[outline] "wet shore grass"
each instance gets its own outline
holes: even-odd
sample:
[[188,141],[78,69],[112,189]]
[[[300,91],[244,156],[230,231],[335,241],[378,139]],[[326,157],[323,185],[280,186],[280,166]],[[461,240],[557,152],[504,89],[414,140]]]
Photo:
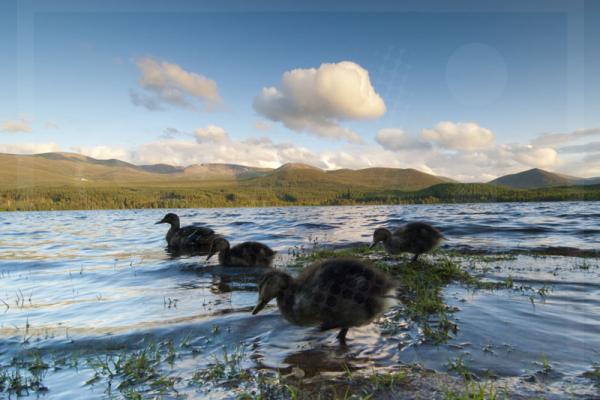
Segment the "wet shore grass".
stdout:
[[16,398],[42,395],[50,390],[41,382],[46,374],[69,368],[91,372],[93,376],[85,382],[83,387],[99,387],[108,399],[185,399],[191,393],[204,397],[216,392],[226,393],[225,398],[266,400],[329,399],[400,399],[419,398],[442,399],[496,399],[510,397],[497,397],[497,392],[492,381],[476,382],[464,375],[462,379],[425,369],[418,365],[400,365],[392,368],[354,371],[347,367],[339,373],[322,376],[305,377],[302,370],[293,367],[291,374],[280,370],[257,369],[244,366],[247,361],[247,354],[243,346],[239,345],[214,356],[211,362],[204,368],[196,370],[192,375],[182,376],[178,375],[177,361],[185,357],[182,342],[176,346],[170,341],[156,342],[150,341],[138,349],[91,357],[80,357],[77,361],[48,357],[46,361],[40,353],[34,351],[2,368],[0,374],[0,392]]
[[459,327],[452,319],[453,309],[446,304],[443,295],[443,288],[452,283],[462,284],[474,290],[486,290],[515,289],[514,281],[510,277],[502,281],[493,281],[485,280],[473,273],[475,263],[487,263],[502,260],[513,260],[515,256],[511,254],[486,256],[464,255],[454,252],[438,251],[429,256],[423,256],[414,263],[408,255],[395,256],[386,254],[380,250],[372,250],[365,246],[342,249],[320,249],[296,255],[293,265],[298,269],[320,260],[338,257],[356,257],[386,272],[397,281],[400,288],[399,295],[404,307],[398,311],[397,317],[408,318],[418,323],[426,339],[438,343],[443,343],[450,339],[452,334],[456,334]]
[[[128,399],[185,398],[219,392],[226,398],[251,399],[399,399],[420,398],[458,400],[516,398],[511,391],[491,378],[476,376],[460,357],[448,361],[448,370],[452,375],[424,369],[418,365],[399,365],[392,368],[353,370],[348,367],[339,371],[308,376],[298,367],[275,370],[256,366],[249,356],[253,344],[243,343],[233,344],[212,355],[204,366],[193,371],[184,371],[181,365],[193,355],[195,350],[190,348],[189,338],[149,340],[134,348],[84,354],[55,356],[36,350],[26,350],[21,357],[12,359],[10,363],[0,366],[0,398],[3,393],[13,397],[41,395],[52,390],[44,382],[47,375],[63,370],[84,371],[89,378],[80,389],[92,388],[102,391],[107,397]],[[462,285],[472,290],[513,290],[529,295],[532,302],[544,298],[549,288],[524,286],[511,277],[495,280],[486,279],[484,272],[494,263],[516,261],[516,254],[473,255],[456,252],[438,251],[413,264],[408,256],[390,256],[379,250],[370,250],[366,246],[344,249],[331,249],[314,247],[309,250],[300,251],[293,255],[290,268],[300,270],[313,262],[332,257],[358,257],[389,273],[400,283],[403,306],[390,316],[390,326],[382,325],[382,333],[393,331],[395,319],[408,319],[419,326],[424,340],[436,344],[446,343],[461,327],[453,317],[457,310],[447,305],[443,289],[452,284]],[[593,365],[589,371],[581,376],[600,386],[600,367]],[[583,258],[576,266],[583,270],[594,268],[594,263]],[[219,334],[219,328],[216,324],[212,334]]]

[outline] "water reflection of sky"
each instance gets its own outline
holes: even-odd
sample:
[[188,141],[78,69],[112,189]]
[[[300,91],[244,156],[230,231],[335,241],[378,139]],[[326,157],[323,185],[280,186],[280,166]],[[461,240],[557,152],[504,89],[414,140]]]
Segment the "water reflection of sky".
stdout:
[[[253,362],[271,369],[301,364],[310,374],[310,364],[325,370],[336,370],[350,359],[355,368],[415,361],[444,370],[449,354],[466,354],[475,369],[495,368],[497,374],[518,375],[534,369],[533,362],[546,353],[565,374],[583,369],[600,350],[599,339],[600,289],[591,282],[597,281],[598,269],[578,270],[561,258],[512,262],[504,276],[519,276],[532,286],[547,284],[555,288],[544,303],[533,307],[527,297],[519,294],[471,292],[458,286],[447,289],[448,300],[459,308],[460,334],[453,343],[443,347],[419,345],[415,326],[406,326],[392,334],[375,324],[351,330],[351,351],[338,350],[331,335],[292,326],[283,320],[273,304],[257,317],[248,312],[256,302],[255,282],[260,271],[221,268],[198,257],[171,258],[164,250],[165,227],[153,225],[167,210],[133,210],[7,213],[0,213],[0,298],[11,306],[0,318],[0,352],[8,358],[26,334],[35,338],[35,346],[83,346],[89,342],[100,348],[116,340],[127,341],[139,334],[190,336],[204,343],[201,352],[217,352],[221,345],[241,342],[254,343]],[[447,245],[499,249],[547,246],[568,246],[587,249],[597,248],[600,240],[600,203],[426,205],[361,207],[328,207],[178,210],[183,224],[204,223],[230,238],[233,243],[248,240],[264,241],[279,252],[277,263],[282,268],[291,247],[333,244],[343,245],[369,241],[374,227],[395,226],[414,220],[426,220],[438,226],[449,239]],[[221,337],[211,337],[214,325],[221,326]],[[491,342],[495,356],[481,350]],[[553,275],[556,268],[567,268],[567,274]]]

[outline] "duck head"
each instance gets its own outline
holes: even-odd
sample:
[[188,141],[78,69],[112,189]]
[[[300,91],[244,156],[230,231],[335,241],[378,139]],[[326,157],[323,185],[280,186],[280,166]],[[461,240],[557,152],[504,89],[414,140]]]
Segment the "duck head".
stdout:
[[373,236],[373,240],[370,246],[369,247],[370,249],[377,245],[378,243],[387,241],[391,236],[392,235],[390,231],[388,229],[384,228],[379,228],[374,231]]
[[155,223],[156,224],[168,223],[172,226],[179,227],[179,222],[180,224],[179,218],[176,214],[172,213],[167,213],[163,218],[163,219]]
[[230,244],[229,243],[225,238],[221,237],[217,237],[212,241],[208,256],[207,257],[207,261],[215,254],[219,252],[224,250],[228,250],[230,248]]
[[271,300],[280,296],[290,285],[292,278],[286,273],[279,271],[270,271],[261,278],[258,284],[258,303],[251,313],[254,315],[261,311]]

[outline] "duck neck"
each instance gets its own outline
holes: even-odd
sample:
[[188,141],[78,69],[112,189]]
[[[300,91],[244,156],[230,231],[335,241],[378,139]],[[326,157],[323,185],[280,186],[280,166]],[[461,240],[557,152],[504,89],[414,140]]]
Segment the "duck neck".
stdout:
[[295,323],[297,319],[294,310],[295,298],[297,286],[291,277],[287,277],[289,278],[287,287],[277,296],[277,301],[278,307],[280,311],[286,320]]
[[167,241],[170,242],[170,241],[173,236],[179,229],[179,222],[177,221],[176,223],[172,223],[170,224],[170,228],[167,233],[166,236]]
[[231,248],[227,247],[221,250],[220,249],[218,256],[220,265],[230,265],[231,263],[231,254],[230,249]]
[[386,229],[385,234],[384,243],[388,243],[392,241],[393,236],[391,231],[387,230]]

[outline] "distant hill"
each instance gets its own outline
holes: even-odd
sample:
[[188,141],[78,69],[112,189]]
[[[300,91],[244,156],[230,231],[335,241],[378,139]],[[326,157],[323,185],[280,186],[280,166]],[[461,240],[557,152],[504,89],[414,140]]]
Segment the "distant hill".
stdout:
[[214,163],[212,164],[200,164],[187,167],[183,169],[183,174],[188,177],[192,177],[199,180],[231,180],[246,179],[266,175],[271,169],[257,168],[231,164],[222,164]]
[[400,187],[404,189],[422,189],[440,183],[455,182],[450,179],[429,174],[413,169],[377,168],[366,168],[368,169],[356,170],[343,169],[332,171],[328,171],[327,174],[336,178],[336,180],[342,183],[351,184],[354,182],[360,182],[371,187],[385,187],[389,188],[396,187]]
[[515,188],[525,189],[551,187],[576,185],[585,183],[584,179],[555,173],[536,168],[521,172],[503,176],[489,182],[491,184]]
[[324,171],[316,167],[300,163],[289,163],[275,169],[250,167],[232,164],[207,163],[181,167],[164,164],[144,165],[140,166],[114,159],[102,160],[74,153],[46,153],[34,155],[22,155],[0,154],[0,184],[9,187],[63,186],[120,185],[145,185],[162,186],[190,184],[195,185],[204,182],[234,182],[242,184],[246,187],[292,187],[298,189],[302,187],[313,189],[319,186],[335,189],[352,187],[363,188],[402,189],[422,189],[438,183],[450,182],[450,179],[435,176],[412,169],[374,168],[359,170],[348,170]]
[[166,164],[153,164],[151,165],[142,165],[138,167],[142,169],[142,170],[153,173],[168,174],[174,174],[180,172],[181,172],[185,169],[183,167],[179,167],[173,166]]
[[322,170],[318,168],[307,164],[301,163],[288,163],[284,164],[275,170],[283,171],[290,170],[316,170],[320,171]]
[[325,171],[309,165],[297,163],[286,164],[276,169],[256,168],[232,164],[201,164],[184,167],[161,164],[139,166],[119,160],[100,160],[78,154],[64,153],[48,153],[36,155],[22,155],[0,154],[0,210],[42,210],[213,207],[246,207],[304,205],[390,204],[521,201],[571,201],[600,200],[600,178],[582,179],[536,169],[499,178],[489,183],[460,183],[412,169],[377,168]]
[[[116,159],[101,160],[75,153],[56,152],[31,155],[0,154],[0,184],[11,187],[79,185],[83,182],[102,184],[157,184],[220,181],[236,182],[247,181],[261,186],[277,184],[293,183],[322,184],[387,189],[418,190],[442,183],[456,182],[449,178],[432,175],[414,169],[382,168],[369,168],[356,170],[344,169],[325,171],[313,166],[301,163],[287,163],[275,169],[252,167],[234,164],[214,163],[197,164],[184,167],[165,164],[137,165]],[[500,177],[488,183],[513,188],[537,188],[576,185],[593,185],[600,184],[600,178],[578,178],[534,168],[529,170]]]
[[22,155],[0,154],[0,185],[6,187],[74,186],[79,186],[85,182],[95,182],[99,183],[114,182],[139,182],[151,180],[158,175],[145,171],[140,167],[117,160],[98,160],[88,157],[75,154],[61,153],[47,153],[36,155]]

